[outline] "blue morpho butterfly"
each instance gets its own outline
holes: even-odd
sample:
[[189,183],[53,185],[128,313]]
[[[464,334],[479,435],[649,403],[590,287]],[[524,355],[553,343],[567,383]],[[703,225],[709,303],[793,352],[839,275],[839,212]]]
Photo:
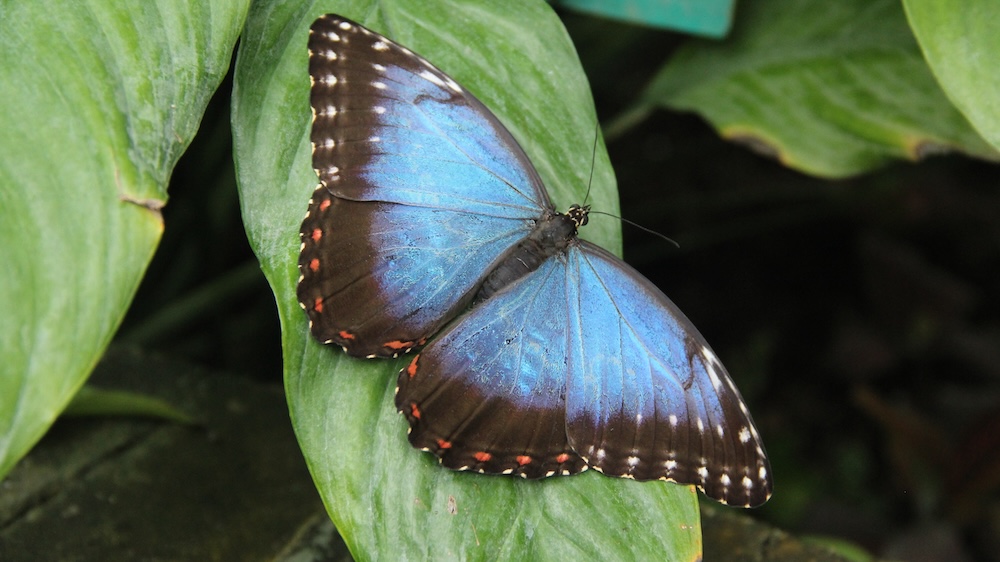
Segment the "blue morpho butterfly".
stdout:
[[425,346],[399,374],[395,404],[410,422],[409,442],[438,456],[444,467],[531,478],[578,473],[590,467],[613,476],[694,484],[712,498],[731,505],[759,506],[771,493],[768,461],[749,413],[725,368],[693,325],[660,290],[614,255],[577,237],[577,229],[587,223],[588,207],[572,206],[566,214],[556,213],[538,174],[511,134],[480,101],[433,65],[402,46],[343,17],[328,14],[314,21],[309,37],[313,163],[320,180],[301,228],[300,280],[297,292],[315,337],[359,357],[392,357]]

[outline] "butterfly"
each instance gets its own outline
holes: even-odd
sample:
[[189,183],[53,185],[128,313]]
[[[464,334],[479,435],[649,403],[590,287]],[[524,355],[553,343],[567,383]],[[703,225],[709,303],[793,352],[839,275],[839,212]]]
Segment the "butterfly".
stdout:
[[693,325],[659,289],[616,256],[576,235],[587,222],[589,207],[574,205],[565,214],[556,211],[536,170],[515,139],[487,107],[449,76],[410,50],[346,18],[330,14],[320,17],[311,26],[308,44],[311,88],[313,166],[320,180],[302,224],[297,295],[316,338],[358,357],[393,357],[420,349],[398,375],[395,405],[408,421],[411,445],[435,454],[446,468],[534,478],[578,473],[589,468],[617,477],[694,484],[712,498],[731,505],[760,506],[770,497],[770,465],[748,409],[723,365]]

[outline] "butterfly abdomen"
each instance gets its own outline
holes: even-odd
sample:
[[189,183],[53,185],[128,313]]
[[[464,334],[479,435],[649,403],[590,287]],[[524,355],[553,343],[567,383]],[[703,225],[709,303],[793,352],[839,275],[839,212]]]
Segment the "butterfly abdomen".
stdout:
[[482,302],[526,275],[536,270],[545,260],[562,252],[576,239],[578,222],[569,214],[554,213],[550,216],[544,217],[538,221],[529,236],[508,252],[499,263],[486,277],[474,300],[474,303]]

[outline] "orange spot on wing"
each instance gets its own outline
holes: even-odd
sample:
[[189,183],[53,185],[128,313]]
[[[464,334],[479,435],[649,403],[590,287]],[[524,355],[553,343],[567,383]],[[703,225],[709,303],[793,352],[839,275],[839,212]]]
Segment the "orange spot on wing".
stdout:
[[417,367],[417,363],[420,356],[419,354],[415,356],[406,370],[408,377],[412,379],[416,375]]
[[343,330],[338,333],[339,337],[344,340],[353,340],[357,337],[354,334],[345,330]]
[[571,457],[568,453],[563,453],[559,455],[555,459],[557,463],[561,464],[565,463],[569,461]]
[[421,415],[421,413],[416,403],[411,403],[411,415],[412,415],[414,419],[420,419]]
[[323,309],[323,303],[322,298],[317,297],[314,301],[313,308],[316,313],[322,313]]
[[310,261],[308,266],[310,270],[314,272],[318,270],[320,265],[320,262],[318,258],[314,258]]
[[327,209],[331,206],[331,200],[329,199],[325,199],[320,203],[319,208],[320,211],[324,211]]
[[477,452],[472,456],[479,462],[484,463],[489,461],[492,459],[492,455],[490,453],[483,451],[479,451],[481,452]]
[[438,439],[437,442],[438,448],[444,450],[449,449],[452,447],[452,443],[443,439]]
[[383,346],[394,351],[412,348],[416,342],[410,341],[391,341],[383,344]]
[[529,464],[532,460],[533,459],[529,456],[525,455],[520,455],[515,458],[518,464],[518,465],[523,466]]

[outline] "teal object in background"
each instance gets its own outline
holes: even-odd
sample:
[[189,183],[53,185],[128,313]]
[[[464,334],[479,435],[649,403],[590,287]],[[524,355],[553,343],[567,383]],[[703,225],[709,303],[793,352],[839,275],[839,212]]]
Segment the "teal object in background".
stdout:
[[725,36],[731,27],[735,0],[557,0],[554,4],[571,9],[643,25],[667,28],[684,32],[718,38]]

